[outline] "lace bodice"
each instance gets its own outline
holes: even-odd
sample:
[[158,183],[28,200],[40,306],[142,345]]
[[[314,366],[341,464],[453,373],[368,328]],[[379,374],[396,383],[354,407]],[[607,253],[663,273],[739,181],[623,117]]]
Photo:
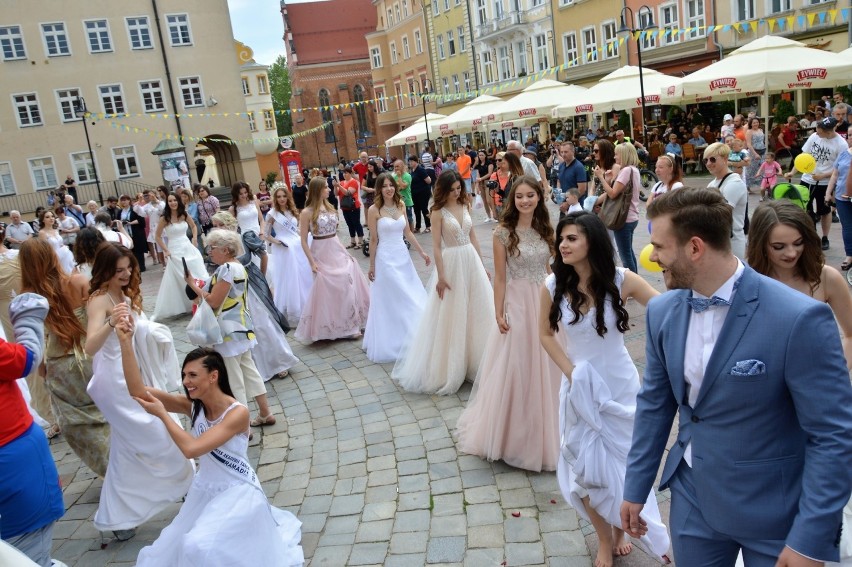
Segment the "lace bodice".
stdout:
[[[517,247],[518,255],[512,255],[507,252],[507,271],[508,279],[525,279],[540,283],[548,276],[546,267],[551,257],[551,249],[534,228],[516,230],[519,240]],[[495,230],[495,235],[504,245],[508,247],[509,230],[501,226]]]
[[472,228],[472,221],[469,212],[465,206],[463,209],[463,224],[459,225],[457,218],[446,208],[440,209],[443,221],[442,230],[442,239],[445,247],[451,247],[467,245],[471,243],[470,236],[470,232]]
[[337,233],[338,221],[338,216],[336,212],[331,212],[323,210],[319,214],[313,232],[315,237],[321,237],[331,235]]

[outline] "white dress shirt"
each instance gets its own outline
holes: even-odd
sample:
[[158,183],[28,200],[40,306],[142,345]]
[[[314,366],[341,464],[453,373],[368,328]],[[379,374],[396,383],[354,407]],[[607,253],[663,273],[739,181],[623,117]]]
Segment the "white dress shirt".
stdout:
[[[686,384],[689,405],[694,408],[704,379],[704,373],[729,311],[730,307],[725,305],[719,305],[710,308],[700,313],[692,311],[690,318],[686,340],[684,358],[684,377]],[[744,264],[739,260],[737,268],[732,276],[717,290],[710,297],[715,296],[730,302],[733,298],[735,282],[739,279],[744,270]],[[684,451],[684,459],[688,465],[692,466],[691,440]],[[693,297],[700,298],[709,298],[698,293],[693,290]]]

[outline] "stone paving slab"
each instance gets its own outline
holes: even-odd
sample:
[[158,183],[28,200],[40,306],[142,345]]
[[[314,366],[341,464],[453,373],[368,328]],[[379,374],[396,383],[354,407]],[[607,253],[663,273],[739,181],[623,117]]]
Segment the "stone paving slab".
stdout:
[[[471,392],[467,383],[456,394],[442,398],[402,392],[388,377],[393,365],[376,365],[366,359],[358,341],[345,340],[304,345],[287,337],[300,361],[286,379],[267,383],[270,405],[278,417],[277,425],[255,430],[248,454],[272,503],[296,514],[302,521],[302,545],[309,565],[473,565],[541,565],[586,567],[597,550],[597,539],[591,526],[563,501],[554,473],[530,473],[461,453],[455,447],[454,425]],[[122,543],[107,537],[105,549],[92,523],[102,482],[78,460],[61,435],[51,442],[64,490],[67,511],[54,530],[54,556],[72,566],[132,565],[140,548],[151,543],[179,510],[178,502],[139,529],[135,538]],[[644,365],[645,309],[630,301],[631,329],[626,335],[627,347],[641,371]],[[488,270],[492,270],[491,233],[495,225],[482,223],[481,212],[475,212],[475,228]],[[163,269],[152,265],[142,278],[146,309],[151,311]],[[192,349],[185,332],[188,316],[169,320],[179,358]],[[643,567],[659,564],[637,548],[629,556],[615,559],[615,567]],[[835,229],[827,261],[833,265],[841,261],[840,231]],[[641,221],[634,238],[637,252],[648,242],[647,230]],[[430,234],[415,237],[431,255],[433,246]],[[668,492],[657,496],[665,520],[668,516]],[[430,272],[415,254],[414,262],[424,282]],[[642,273],[658,289],[663,289],[659,275]],[[370,260],[359,253],[354,256],[366,272]],[[690,178],[690,185],[706,185],[707,178]],[[751,209],[758,206],[754,195]],[[345,240],[342,220],[340,236]]]

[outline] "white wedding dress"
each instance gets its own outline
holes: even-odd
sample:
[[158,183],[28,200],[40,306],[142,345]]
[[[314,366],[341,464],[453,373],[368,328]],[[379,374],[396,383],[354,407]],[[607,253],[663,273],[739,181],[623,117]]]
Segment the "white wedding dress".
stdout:
[[[237,565],[274,565],[283,567],[300,566],[305,562],[301,546],[301,522],[291,513],[271,506],[247,457],[248,429],[199,458],[199,469],[179,513],[153,544],[141,550],[137,560],[137,567],[187,566],[226,567]],[[239,404],[235,401],[216,421],[208,421],[202,407],[193,425],[193,434],[198,437],[222,421],[227,413]]]
[[[575,324],[569,324],[575,317],[565,297],[560,302],[562,327],[567,335],[567,355],[575,367],[571,385],[563,375],[559,398],[559,421],[561,456],[557,464],[557,478],[564,497],[580,516],[590,520],[581,499],[588,496],[591,506],[611,525],[621,527],[620,508],[622,504],[627,455],[631,446],[637,396],[640,386],[638,373],[624,342],[624,335],[617,330],[616,314],[608,299],[605,308],[605,323],[607,330],[603,338],[595,330],[595,311],[594,307]],[[648,533],[639,542],[653,555],[659,558],[668,553],[670,541],[666,527],[662,523],[655,493],[652,488],[641,514],[648,527]],[[616,275],[616,284],[620,293],[626,269],[618,267]],[[555,289],[555,275],[549,275],[544,283],[552,296]]]
[[72,273],[75,266],[75,262],[73,254],[63,240],[58,234],[54,236],[47,236],[47,240],[55,250],[60,264],[63,270],[69,275]]
[[375,256],[375,279],[370,288],[370,308],[364,334],[363,347],[368,359],[376,363],[394,362],[411,337],[427,300],[427,294],[412,262],[411,256],[403,240],[403,234],[407,221],[404,214],[398,218],[382,217],[377,220],[378,244],[372,249]]
[[192,302],[187,296],[185,292],[186,283],[184,279],[184,272],[182,258],[185,259],[190,272],[194,278],[205,280],[209,277],[201,254],[186,235],[188,227],[186,220],[166,225],[163,231],[163,235],[167,240],[167,245],[170,255],[166,263],[155,306],[151,320],[156,321],[188,313],[192,310]]
[[[181,452],[172,440],[161,420],[145,411],[129,394],[123,373],[121,351],[117,336],[112,332],[92,360],[93,376],[87,388],[88,393],[110,425],[110,442],[108,468],[101,491],[98,509],[94,518],[94,526],[100,531],[132,529],[146,522],[185,495],[191,484],[194,474],[194,465]],[[158,383],[145,385],[159,387]]]
[[[313,283],[313,274],[306,256],[302,248],[297,219],[289,212],[281,213],[274,210],[267,215],[267,222],[271,223],[275,233],[274,238],[284,244],[272,243],[267,275],[267,280],[272,290],[276,308],[285,315],[290,325],[295,327],[299,321]],[[309,234],[309,246],[312,239]]]

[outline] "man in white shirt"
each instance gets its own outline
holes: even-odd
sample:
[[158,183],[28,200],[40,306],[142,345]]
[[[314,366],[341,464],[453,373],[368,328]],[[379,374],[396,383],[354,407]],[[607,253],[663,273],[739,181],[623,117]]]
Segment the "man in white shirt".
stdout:
[[[534,177],[540,184],[542,180],[537,164],[532,160],[523,155],[525,149],[519,141],[515,140],[510,140],[507,144],[507,151],[513,152],[520,160],[525,174]],[[541,189],[546,189],[543,185]]]
[[[647,209],[651,224],[652,259],[662,267],[668,292],[652,300],[647,307],[646,373],[637,399],[633,440],[628,457],[621,515],[623,529],[634,538],[647,532],[640,514],[669,440],[675,415],[679,414],[677,436],[662,471],[660,489],[671,488],[670,523],[674,553],[679,565],[733,567],[741,549],[747,567],[811,567],[838,560],[842,513],[852,487],[852,393],[838,329],[829,306],[752,270],[732,254],[730,236],[733,221],[731,208],[719,191],[707,188],[672,191],[657,197]],[[791,356],[791,344],[797,352],[819,352],[819,356]]]
[[10,244],[10,249],[19,249],[22,243],[33,236],[34,232],[30,224],[22,221],[20,211],[13,210],[9,213],[11,222],[6,229],[6,237]]
[[[104,212],[97,212],[94,218],[95,222],[95,228],[103,234],[107,242],[116,242],[127,248],[133,249],[133,243],[132,239],[127,233],[121,221],[112,221],[108,213]],[[116,226],[117,231],[110,228],[110,225]]]

